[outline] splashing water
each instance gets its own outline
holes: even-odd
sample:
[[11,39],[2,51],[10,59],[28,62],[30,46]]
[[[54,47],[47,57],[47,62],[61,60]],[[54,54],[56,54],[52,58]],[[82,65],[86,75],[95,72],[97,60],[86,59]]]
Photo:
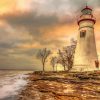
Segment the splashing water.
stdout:
[[27,84],[27,81],[24,79],[29,76],[24,74],[28,73],[30,72],[23,72],[19,71],[21,72],[15,71],[0,71],[0,100],[16,100],[17,98],[18,93],[20,92],[23,87]]

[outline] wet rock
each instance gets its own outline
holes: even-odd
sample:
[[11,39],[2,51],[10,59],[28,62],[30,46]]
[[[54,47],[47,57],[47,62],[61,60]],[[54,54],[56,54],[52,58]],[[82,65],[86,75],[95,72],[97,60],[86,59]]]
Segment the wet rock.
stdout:
[[39,72],[35,72],[31,74],[30,74],[29,78],[29,82],[26,87],[21,93],[19,96],[19,100],[100,100],[100,82],[99,78],[100,76],[100,72],[78,72],[80,73],[73,72],[69,73],[61,72],[56,73],[54,72],[44,72],[46,73]]

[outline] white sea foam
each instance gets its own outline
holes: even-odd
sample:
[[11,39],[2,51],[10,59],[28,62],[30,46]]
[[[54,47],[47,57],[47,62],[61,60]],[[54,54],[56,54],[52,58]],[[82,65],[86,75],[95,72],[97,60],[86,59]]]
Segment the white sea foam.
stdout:
[[[27,84],[27,81],[24,79],[28,76],[27,75],[20,73],[16,72],[18,73],[14,72],[12,72],[6,73],[4,71],[5,74],[2,73],[4,72],[0,73],[1,77],[0,75],[0,100],[5,100],[5,99],[5,98],[9,98],[10,97],[11,99],[12,95],[13,97],[17,95],[18,95],[18,94],[23,87]],[[15,100],[16,99],[12,99],[10,100]],[[10,99],[6,99],[7,100],[8,100]]]

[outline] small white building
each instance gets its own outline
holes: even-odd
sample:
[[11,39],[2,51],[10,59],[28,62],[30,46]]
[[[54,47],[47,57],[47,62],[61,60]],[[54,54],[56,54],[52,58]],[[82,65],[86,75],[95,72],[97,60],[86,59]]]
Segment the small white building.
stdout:
[[81,12],[82,12],[82,15],[79,17],[78,22],[79,27],[79,31],[77,39],[77,44],[75,52],[74,61],[73,69],[77,71],[87,71],[96,70],[99,65],[97,53],[96,46],[95,38],[94,29],[94,24],[96,23],[96,19],[94,17],[92,13],[92,9],[90,7],[86,6]]

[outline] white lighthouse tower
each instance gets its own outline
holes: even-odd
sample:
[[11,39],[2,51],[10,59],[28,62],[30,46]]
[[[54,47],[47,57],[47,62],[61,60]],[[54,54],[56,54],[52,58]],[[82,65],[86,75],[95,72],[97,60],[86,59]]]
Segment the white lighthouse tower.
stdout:
[[88,71],[95,70],[98,64],[98,60],[96,46],[95,40],[94,29],[94,24],[96,23],[96,19],[94,17],[92,13],[92,9],[90,7],[86,6],[83,10],[82,8],[82,12],[81,10],[82,13],[79,19],[78,18],[79,31],[77,39],[77,44],[75,52],[74,60],[74,64],[73,69],[78,71],[82,70],[83,71]]

